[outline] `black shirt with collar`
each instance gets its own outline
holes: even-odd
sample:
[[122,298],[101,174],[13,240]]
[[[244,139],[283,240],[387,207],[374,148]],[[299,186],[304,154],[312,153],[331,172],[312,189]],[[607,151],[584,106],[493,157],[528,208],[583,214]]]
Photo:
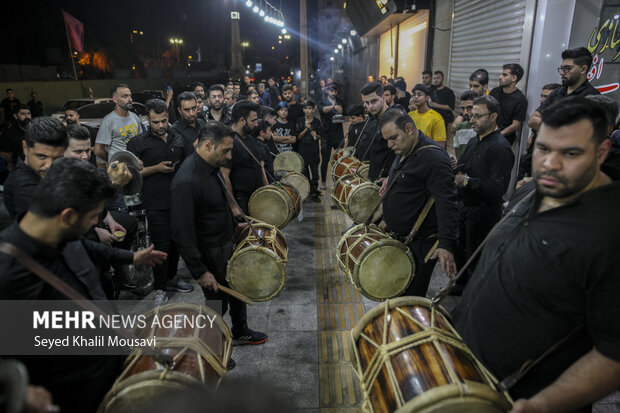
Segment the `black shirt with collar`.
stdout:
[[181,136],[186,150],[186,154],[193,153],[195,149],[193,145],[198,138],[200,129],[206,126],[206,122],[198,118],[194,127],[193,127],[183,119],[179,118],[171,127],[175,132]]
[[568,86],[562,86],[555,89],[550,93],[542,104],[538,107],[537,111],[541,112],[548,107],[553,103],[569,96],[579,96],[600,95],[600,92],[595,88],[586,80],[569,95],[568,92]]
[[[512,124],[513,120],[517,120],[522,124],[526,117],[527,109],[527,99],[523,93],[518,89],[511,93],[505,93],[502,87],[497,87],[492,89],[489,95],[494,97],[500,103],[500,111],[497,124],[500,131],[506,128]],[[508,142],[512,145],[518,136],[516,131],[504,136]]]
[[483,250],[474,272],[453,315],[456,328],[477,358],[500,380],[519,369],[526,361],[535,359],[579,325],[586,325],[584,329],[544,359],[521,379],[510,392],[514,399],[529,398],[553,382],[572,364],[594,347],[598,352],[616,361],[620,362],[620,263],[620,256],[617,252],[617,230],[620,226],[620,182],[616,182],[586,192],[567,204],[542,212],[538,212],[541,196],[534,193],[528,200],[527,195],[535,191],[535,182],[530,182],[515,192],[506,210],[512,215],[493,232]]
[[[229,111],[226,106],[222,106],[221,115],[219,121],[224,124],[230,126],[232,122],[231,115]],[[216,120],[213,116],[210,108],[206,113],[206,119],[209,120]]]
[[34,192],[41,178],[37,173],[20,159],[18,159],[16,167],[9,175],[5,182],[3,196],[6,207],[10,215],[13,219],[27,211]]
[[388,148],[387,142],[383,138],[383,136],[379,127],[380,116],[376,115],[370,115],[368,122],[364,131],[360,137],[360,141],[356,149],[356,157],[363,161],[369,160],[369,179],[373,181],[379,178],[387,177],[394,158],[394,152]]
[[476,206],[501,207],[503,194],[507,191],[510,182],[511,172],[515,157],[510,145],[498,129],[481,139],[477,135],[469,141],[459,161],[462,166],[462,171],[466,173],[469,177],[467,185],[461,189],[462,198],[465,206]]
[[143,197],[143,206],[148,210],[166,210],[170,209],[170,185],[176,171],[187,155],[182,138],[172,130],[168,130],[167,141],[165,141],[160,137],[153,134],[150,129],[131,139],[127,145],[127,150],[131,152],[139,158],[143,163],[144,167],[148,167],[156,165],[164,161],[171,161],[176,170],[170,173],[154,173],[143,178],[143,184],[141,192]]
[[[230,179],[233,189],[235,195],[241,194],[250,195],[257,189],[263,185],[262,173],[262,169],[255,159],[260,160],[260,151],[258,147],[256,139],[251,136],[243,138],[236,131],[233,135],[234,140],[231,159],[227,162],[226,167],[230,169]],[[251,151],[252,155],[250,155],[242,143]]]
[[173,239],[190,273],[197,278],[207,271],[209,263],[205,263],[200,252],[210,247],[221,246],[232,241],[233,233],[233,217],[225,195],[225,191],[217,175],[220,170],[209,165],[198,153],[194,151],[183,163],[172,180],[171,189],[171,223]]
[[[402,157],[397,155],[389,172],[388,187],[395,180],[383,200],[383,218],[390,232],[394,232],[404,237],[411,231],[426,202],[431,196],[435,197],[435,202],[417,234],[417,238],[426,238],[433,234],[438,234],[439,242],[438,247],[454,252],[458,238],[459,216],[456,188],[454,182],[454,175],[450,159],[446,151],[420,131],[418,141],[411,154],[400,163]],[[434,147],[418,149],[429,145]]]

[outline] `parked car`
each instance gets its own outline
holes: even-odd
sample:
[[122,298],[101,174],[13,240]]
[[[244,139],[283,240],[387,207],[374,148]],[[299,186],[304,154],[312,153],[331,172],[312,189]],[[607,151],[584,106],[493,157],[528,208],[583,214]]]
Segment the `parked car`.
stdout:
[[[113,111],[115,106],[114,102],[106,102],[102,103],[96,103],[83,106],[77,109],[77,111],[80,117],[80,123],[82,124],[98,130],[102,120],[105,116]],[[143,126],[148,129],[149,125],[148,122],[146,109],[144,105],[137,102],[133,102],[131,111],[138,116]]]
[[81,107],[92,104],[102,103],[109,102],[113,102],[111,98],[84,98],[80,99],[71,99],[65,102],[61,108],[59,112],[53,113],[52,116],[61,120],[64,120],[66,110],[71,109],[77,110]]

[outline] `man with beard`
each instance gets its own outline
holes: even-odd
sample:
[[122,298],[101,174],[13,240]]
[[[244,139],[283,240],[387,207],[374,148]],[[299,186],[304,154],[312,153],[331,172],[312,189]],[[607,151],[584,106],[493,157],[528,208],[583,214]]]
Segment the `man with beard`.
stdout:
[[5,157],[6,160],[10,162],[8,166],[9,170],[13,169],[17,163],[18,159],[24,159],[24,153],[22,147],[25,131],[28,124],[32,119],[29,107],[25,105],[16,105],[14,111],[13,115],[14,122],[10,128],[6,130],[2,137],[2,148],[0,148],[0,152],[6,154],[10,153],[10,156]]
[[422,73],[422,84],[427,86],[431,88],[433,88],[432,80],[433,74],[434,73],[430,70],[424,70]]
[[515,192],[506,210],[508,216],[492,234],[483,250],[471,281],[453,315],[456,328],[476,357],[499,379],[509,376],[562,341],[562,345],[540,360],[509,391],[515,402],[512,412],[591,412],[593,403],[620,387],[620,326],[617,322],[620,308],[617,298],[620,293],[620,259],[616,250],[617,230],[620,226],[620,185],[600,170],[612,143],[607,138],[607,121],[604,110],[596,103],[580,97],[571,97],[557,102],[544,110],[532,160],[534,180]]
[[247,99],[252,102],[258,105],[260,105],[260,100],[258,92],[255,90],[250,89],[247,94]]
[[489,93],[488,84],[489,80],[488,71],[484,69],[479,69],[475,71],[470,75],[469,82],[470,90],[476,92],[478,96],[488,95]]
[[327,169],[331,156],[331,152],[333,148],[338,148],[344,138],[342,124],[332,122],[334,116],[340,115],[344,115],[344,101],[338,97],[338,90],[336,84],[332,83],[326,87],[325,95],[318,104],[318,110],[322,120],[323,127],[322,131],[321,152],[321,176],[322,182],[320,188],[322,190],[326,190]]
[[460,108],[461,110],[459,118],[463,120],[455,126],[454,141],[455,156],[457,160],[460,159],[469,141],[476,136],[476,132],[472,128],[470,120],[474,104],[473,102],[478,96],[475,92],[468,90],[461,94],[460,99]]
[[97,129],[86,125],[81,124],[80,119],[79,113],[74,109],[66,109],[65,112],[65,123],[68,127],[70,125],[83,126],[88,130],[90,134],[91,147],[90,162],[96,165],[102,164],[102,168],[105,164],[105,162],[97,161],[97,157],[95,156],[94,149],[97,133]]
[[203,83],[201,82],[196,82],[191,85],[191,91],[195,94],[193,95],[199,96],[199,95],[204,98],[205,96],[205,87]]
[[157,99],[150,99],[145,106],[148,114],[149,130],[137,136],[129,142],[128,149],[142,161],[143,165],[141,172],[143,179],[143,185],[141,190],[143,206],[146,212],[151,239],[157,249],[167,253],[168,257],[164,262],[153,268],[155,296],[155,305],[164,305],[168,300],[165,290],[171,290],[187,293],[193,291],[193,286],[179,278],[176,279],[179,255],[172,241],[170,188],[172,180],[178,168],[187,155],[185,151],[182,138],[174,132],[168,129],[168,115],[164,101]]
[[500,114],[498,126],[502,134],[508,141],[512,145],[517,139],[517,133],[520,132],[522,123],[525,119],[527,108],[527,99],[523,93],[515,86],[522,77],[524,73],[523,68],[518,64],[514,63],[503,65],[503,70],[499,77],[499,87],[492,89],[490,95],[496,98],[500,105]]
[[282,100],[282,98],[279,91],[274,77],[272,75],[268,80],[268,87],[267,92],[269,93],[271,102],[271,107],[275,110],[277,106]]
[[262,83],[258,83],[258,87],[259,97],[261,101],[260,104],[262,105],[271,107],[271,99],[270,95],[265,89],[265,84],[261,82]]
[[112,97],[115,104],[114,110],[103,118],[97,136],[95,146],[95,155],[106,162],[118,151],[125,151],[128,143],[131,138],[139,134],[142,130],[142,126],[138,117],[135,113],[131,112],[132,106],[132,96],[131,91],[126,84],[120,84],[113,87],[111,91]]
[[[154,251],[152,247],[135,253],[110,247],[82,238],[83,234],[96,223],[103,208],[104,201],[114,196],[116,190],[103,171],[88,163],[76,159],[66,158],[55,161],[32,196],[32,201],[26,213],[11,226],[0,233],[0,241],[13,244],[24,253],[89,300],[106,300],[95,263],[103,259],[119,265],[153,265],[165,258],[165,253]],[[47,388],[62,411],[71,413],[94,412],[105,394],[121,371],[122,358],[113,356],[41,356],[18,357],[27,367],[31,383]],[[69,300],[66,296],[25,267],[11,255],[0,253],[0,300]],[[113,310],[104,304],[99,304],[109,311]],[[56,127],[65,128],[57,121]]]
[[[482,96],[475,99],[470,118],[473,130],[477,133],[476,138],[469,141],[456,169],[455,180],[463,206],[460,219],[461,227],[460,235],[461,239],[460,246],[465,248],[457,258],[458,269],[462,267],[467,259],[470,258],[492,228],[501,219],[503,196],[507,189],[510,181],[511,171],[515,157],[510,145],[502,135],[497,126],[500,108],[496,99],[490,96]],[[455,293],[458,294],[467,283],[468,277],[460,277]]]
[[288,113],[287,118],[288,122],[292,125],[296,125],[298,119],[304,116],[304,109],[302,105],[298,102],[293,99],[294,94],[293,87],[289,84],[282,86],[282,94],[283,102],[286,102],[288,105]]
[[177,103],[179,118],[172,126],[172,128],[176,133],[182,137],[184,145],[186,156],[194,151],[195,146],[194,145],[198,138],[199,129],[206,125],[205,121],[197,117],[198,110],[196,98],[194,94],[190,92],[182,92],[177,99]]
[[432,79],[432,84],[431,88],[432,92],[431,99],[429,103],[429,106],[440,114],[444,120],[446,132],[450,131],[454,117],[453,111],[455,107],[455,96],[453,90],[444,85],[444,76],[443,72],[438,70],[434,72]]
[[250,197],[255,190],[269,183],[264,180],[263,168],[257,161],[260,157],[260,149],[252,135],[258,124],[258,114],[259,106],[247,100],[243,100],[236,104],[232,112],[232,136],[234,143],[230,159],[220,170],[228,188],[234,196],[242,211],[238,211],[235,205],[231,205],[235,217],[239,217],[243,211],[248,216],[248,202]]
[[571,96],[584,96],[601,94],[600,92],[591,85],[587,79],[587,75],[592,64],[593,59],[591,53],[584,47],[564,50],[561,55],[562,59],[562,63],[558,70],[561,77],[562,87],[556,89],[548,95],[544,101],[529,119],[528,126],[535,131],[537,131],[541,122],[541,112],[546,108],[558,100]]
[[396,88],[392,85],[388,83],[388,84],[383,86],[384,96],[386,103],[387,104],[389,108],[393,107],[396,105],[397,93]]
[[219,85],[212,85],[208,90],[208,102],[209,108],[206,115],[206,120],[214,120],[219,121],[227,125],[231,124],[230,123],[230,114],[224,104],[224,89]]

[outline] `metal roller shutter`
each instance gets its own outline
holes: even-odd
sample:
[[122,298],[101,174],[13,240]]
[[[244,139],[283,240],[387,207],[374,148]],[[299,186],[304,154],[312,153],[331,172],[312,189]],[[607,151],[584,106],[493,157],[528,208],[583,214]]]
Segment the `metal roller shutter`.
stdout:
[[433,71],[439,70],[443,72],[446,77],[446,83],[448,74],[450,50],[450,44],[452,24],[452,16],[454,4],[454,0],[437,0],[436,5],[434,23],[434,36],[433,43],[432,66]]
[[458,95],[468,88],[469,77],[473,71],[484,67],[489,73],[489,89],[498,85],[498,79],[503,64],[510,63],[520,63],[525,69],[527,56],[522,56],[522,45],[524,34],[524,25],[526,10],[526,0],[481,0],[477,1],[465,0],[455,0],[451,44],[449,76],[449,86]]

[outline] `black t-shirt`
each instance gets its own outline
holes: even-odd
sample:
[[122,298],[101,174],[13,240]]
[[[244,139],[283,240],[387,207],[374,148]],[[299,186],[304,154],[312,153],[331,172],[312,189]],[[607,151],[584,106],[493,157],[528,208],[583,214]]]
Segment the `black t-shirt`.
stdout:
[[176,171],[186,156],[183,143],[182,138],[170,130],[166,142],[159,137],[152,134],[150,130],[131,139],[127,145],[127,150],[131,152],[139,158],[143,163],[144,167],[148,167],[156,165],[164,161],[171,161],[175,168],[175,172],[167,173],[154,173],[143,178],[143,186],[141,192],[143,196],[143,206],[148,210],[169,210],[171,205],[170,196],[170,185]]
[[[318,139],[315,140],[310,131],[306,132],[304,136],[300,138],[301,132],[305,130],[306,126],[305,116],[298,119],[296,126],[296,135],[298,139],[297,150],[307,164],[311,165],[320,163],[319,152],[320,148]],[[313,117],[311,124],[311,130],[316,132],[319,138],[321,135],[321,124],[319,120]]]
[[27,104],[30,109],[31,114],[32,118],[43,116],[43,105],[41,101],[37,101],[31,100],[27,102]]
[[[283,136],[295,136],[295,124],[290,122],[283,123],[278,117],[273,128],[274,135]],[[287,144],[283,143],[275,142],[276,147],[277,147],[279,152],[285,152],[293,150],[293,144]]]
[[348,146],[354,146],[356,143],[364,127],[364,122],[359,122],[361,123],[354,124],[350,124],[348,132]]
[[4,186],[4,190],[3,194],[5,205],[11,217],[15,218],[28,210],[32,197],[41,178],[37,173],[20,159],[18,159],[15,169],[9,174]]
[[242,193],[248,195],[252,193],[263,185],[261,166],[257,162],[248,152],[241,142],[248,148],[257,160],[259,160],[260,154],[256,139],[249,135],[245,139],[235,132],[232,153],[232,159],[228,161],[226,167],[230,169],[230,179],[235,195]]
[[[338,145],[343,138],[342,125],[341,123],[333,123],[332,121],[334,116],[338,114],[335,109],[328,113],[324,113],[323,109],[327,106],[332,106],[332,104],[328,97],[329,96],[324,96],[320,102],[317,105],[322,121],[324,134],[323,138],[332,141],[332,143]],[[336,105],[340,105],[343,110],[342,116],[346,114],[344,110],[344,101],[336,96]]]
[[[455,97],[454,93],[451,89],[447,87],[443,87],[442,89],[433,88],[433,92],[431,98],[435,102],[443,105],[447,105],[454,110],[455,104]],[[446,124],[450,123],[454,121],[454,116],[452,110],[447,110],[435,108],[432,108],[440,114],[443,118]]]
[[289,104],[289,108],[288,112],[287,121],[292,125],[296,125],[298,119],[304,117],[303,107],[302,105],[298,103],[293,103],[295,104]]
[[12,153],[13,164],[16,165],[18,159],[24,159],[23,147],[22,142],[25,135],[25,131],[19,125],[15,124],[9,128],[5,131],[2,137],[3,143],[3,149],[6,149],[8,144],[8,151],[4,150],[3,151]]
[[[502,87],[498,87],[491,90],[490,95],[497,99],[500,105],[500,113],[498,121],[498,126],[500,131],[509,126],[512,122],[514,120],[520,121],[522,124],[525,119],[527,111],[527,100],[524,94],[518,89],[515,92],[508,94],[504,92]],[[517,137],[516,131],[514,132],[504,136],[512,146]]]
[[16,98],[12,99],[11,101],[8,97],[3,99],[0,103],[0,107],[4,110],[4,121],[8,123],[15,123],[15,119],[13,116],[14,108],[22,103]]
[[410,99],[405,96],[406,97],[402,97],[395,100],[395,105],[399,105],[405,109],[407,111],[408,111]]
[[273,158],[270,150],[267,144],[262,140],[256,137],[252,137],[256,140],[256,144],[259,154],[258,159],[264,162],[264,166],[266,171],[267,178],[270,182],[274,176],[273,163]]
[[275,84],[273,85],[275,86],[268,87],[267,92],[269,93],[271,101],[271,107],[275,110],[277,106],[280,102],[279,98],[280,94],[280,92]]
[[600,92],[595,88],[586,80],[569,95],[567,86],[562,86],[557,88],[550,93],[542,104],[538,107],[537,111],[541,112],[555,102],[569,96],[581,96],[596,95],[600,95]]

